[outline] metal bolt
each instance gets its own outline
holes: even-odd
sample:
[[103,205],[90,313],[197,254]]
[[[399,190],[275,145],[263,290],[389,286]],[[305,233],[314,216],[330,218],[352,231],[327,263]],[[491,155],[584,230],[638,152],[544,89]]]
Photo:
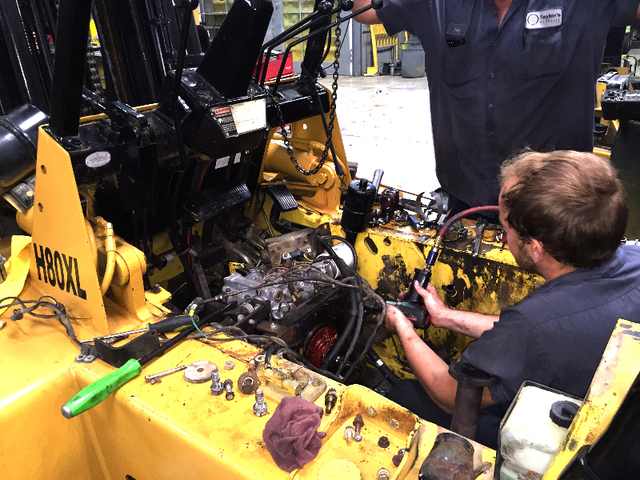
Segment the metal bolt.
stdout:
[[390,446],[390,442],[388,438],[385,436],[381,436],[378,441],[378,446],[381,448],[385,449]]
[[353,422],[353,424],[355,428],[355,439],[358,443],[359,442],[363,439],[360,433],[362,426],[364,426],[364,422],[362,418],[361,414],[357,414]]
[[[186,369],[188,367],[185,365],[181,365],[183,366],[178,367],[162,372],[156,374],[150,375],[145,376],[145,380],[147,383],[159,383],[158,381],[160,378],[179,371]],[[157,380],[154,382],[152,382],[152,380]]]
[[233,381],[230,379],[228,379],[224,381],[224,389],[226,390],[226,394],[225,396],[226,400],[230,401],[234,399],[235,396],[233,390],[232,392],[233,385]]
[[355,438],[355,429],[351,426],[346,426],[344,432],[344,437],[348,444],[349,443]]
[[390,478],[390,474],[388,470],[383,467],[377,472],[377,480],[389,480]]
[[234,368],[235,364],[232,360],[228,360],[230,361],[226,361],[224,365],[225,370],[231,370]]
[[259,417],[263,416],[267,414],[267,405],[264,399],[263,389],[256,389],[255,396],[256,402],[253,407],[254,414]]
[[330,388],[325,396],[325,411],[327,415],[329,415],[334,407],[337,401],[337,397],[335,388]]
[[220,381],[220,377],[219,372],[216,365],[212,366],[211,377],[212,382],[211,389],[211,393],[216,396],[217,396],[223,393],[224,389],[223,385]]

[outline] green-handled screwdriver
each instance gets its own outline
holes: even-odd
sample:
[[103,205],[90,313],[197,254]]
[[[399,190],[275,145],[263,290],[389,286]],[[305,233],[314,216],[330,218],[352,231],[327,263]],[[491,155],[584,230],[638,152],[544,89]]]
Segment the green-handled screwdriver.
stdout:
[[165,319],[155,323],[149,323],[146,328],[139,329],[107,335],[81,341],[80,343],[91,343],[97,340],[104,340],[122,338],[123,339],[133,334],[142,333],[146,332],[152,329],[157,331],[159,333],[167,333],[176,332],[188,327],[192,322],[190,315],[180,315]]
[[230,304],[211,314],[201,319],[194,315],[192,325],[183,330],[179,334],[151,352],[137,360],[132,358],[115,371],[108,375],[90,384],[79,392],[61,408],[63,416],[69,419],[97,405],[118,388],[141,373],[142,366],[154,359],[187,337],[197,329],[206,324],[215,321],[228,309],[234,304]]

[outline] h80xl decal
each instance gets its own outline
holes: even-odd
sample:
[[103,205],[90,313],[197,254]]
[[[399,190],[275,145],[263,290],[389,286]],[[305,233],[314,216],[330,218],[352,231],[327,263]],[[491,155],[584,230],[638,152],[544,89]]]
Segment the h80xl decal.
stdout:
[[52,252],[50,248],[41,246],[33,243],[38,279],[54,286],[58,286],[60,290],[65,291],[86,300],[86,291],[81,288],[80,281],[80,277],[77,258],[66,255],[55,250]]

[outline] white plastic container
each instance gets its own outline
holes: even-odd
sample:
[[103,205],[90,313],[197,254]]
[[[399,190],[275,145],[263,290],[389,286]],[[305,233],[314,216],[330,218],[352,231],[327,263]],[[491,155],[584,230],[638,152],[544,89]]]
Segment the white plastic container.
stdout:
[[[546,470],[564,438],[572,418],[571,414],[578,410],[571,405],[563,404],[558,404],[554,410],[563,405],[561,418],[554,414],[555,422],[551,418],[551,411],[553,403],[563,401],[572,403],[576,406],[580,406],[582,401],[573,397],[530,382],[525,382],[519,391],[501,427],[499,449],[499,480],[517,480],[532,477],[525,477],[532,472],[541,478]],[[575,408],[573,412],[567,412],[567,406]]]

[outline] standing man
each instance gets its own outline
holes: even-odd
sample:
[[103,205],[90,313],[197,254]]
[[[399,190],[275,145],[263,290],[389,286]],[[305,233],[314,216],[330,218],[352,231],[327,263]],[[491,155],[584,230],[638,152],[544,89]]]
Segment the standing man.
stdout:
[[[362,23],[383,23],[390,35],[405,29],[419,38],[425,51],[425,64],[430,94],[437,177],[441,185],[452,196],[450,204],[458,211],[470,206],[496,204],[500,187],[496,179],[501,163],[515,152],[527,147],[537,151],[566,150],[593,151],[595,91],[608,32],[611,27],[632,24],[640,15],[639,0],[385,0],[381,10],[370,10],[355,18]],[[365,6],[370,0],[355,0],[355,9]]]
[[[531,380],[580,397],[585,395],[618,318],[640,322],[640,246],[619,246],[626,227],[628,212],[624,190],[615,170],[608,161],[589,153],[570,151],[545,153],[527,152],[504,164],[501,170],[500,219],[508,237],[509,248],[520,267],[542,276],[547,282],[515,306],[504,309],[499,317],[448,309],[431,284],[425,289],[415,286],[430,314],[432,325],[476,338],[462,354],[461,360],[497,377],[500,383],[484,389],[481,416],[478,423],[477,440],[495,449],[499,422],[524,380]],[[391,390],[390,398],[428,420],[448,428],[458,383],[448,374],[448,365],[429,348],[416,333],[411,323],[396,307],[388,306],[385,327],[398,336],[418,381],[401,382]]]

